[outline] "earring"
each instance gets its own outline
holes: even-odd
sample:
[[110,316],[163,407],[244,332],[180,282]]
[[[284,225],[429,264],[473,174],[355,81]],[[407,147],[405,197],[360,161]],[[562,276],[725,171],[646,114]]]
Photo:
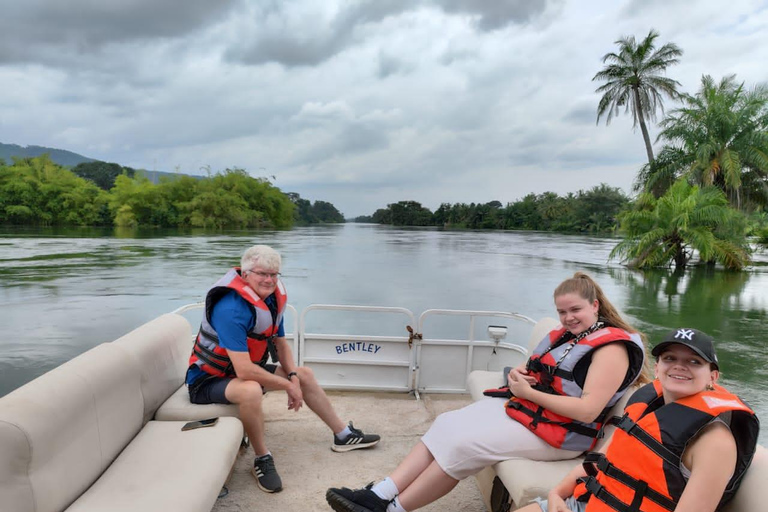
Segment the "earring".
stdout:
[[705,389],[708,391],[713,391],[715,389],[713,384],[712,383],[708,383]]

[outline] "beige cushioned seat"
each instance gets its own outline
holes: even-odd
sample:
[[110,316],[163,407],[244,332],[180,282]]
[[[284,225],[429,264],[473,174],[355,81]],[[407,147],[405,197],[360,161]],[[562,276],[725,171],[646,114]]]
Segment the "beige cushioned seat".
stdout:
[[157,404],[162,403],[178,387],[183,376],[178,365],[169,367],[169,361],[180,360],[181,349],[163,344],[168,340],[179,340],[190,332],[172,315],[166,315],[127,335],[123,340],[140,340],[130,348],[161,346],[154,359],[150,357],[143,366],[119,343],[104,343],[71,360],[0,399],[0,510],[18,512],[59,512],[67,509],[80,511],[139,510],[146,512],[176,510],[193,511],[210,509],[234,462],[243,433],[242,423],[237,418],[222,418],[216,426],[187,432],[181,432],[182,422],[147,422]]
[[216,426],[181,432],[181,428],[185,422],[161,421],[152,421],[147,424],[94,485],[69,508],[66,512],[102,511],[117,512],[162,512],[166,511],[207,512],[211,510],[236,458],[243,431],[241,422],[234,418],[221,418]]
[[237,404],[194,404],[190,402],[187,386],[183,385],[172,394],[155,413],[155,420],[161,421],[196,420],[218,417],[234,417],[239,418],[239,412]]
[[131,358],[136,366],[141,368],[141,385],[144,398],[144,421],[152,419],[165,421],[188,420],[196,420],[223,416],[239,417],[238,408],[233,404],[226,405],[220,404],[197,405],[190,402],[187,388],[183,383],[194,341],[189,322],[183,317],[176,314],[165,314],[144,325],[116,340],[112,344],[124,351],[126,358]]

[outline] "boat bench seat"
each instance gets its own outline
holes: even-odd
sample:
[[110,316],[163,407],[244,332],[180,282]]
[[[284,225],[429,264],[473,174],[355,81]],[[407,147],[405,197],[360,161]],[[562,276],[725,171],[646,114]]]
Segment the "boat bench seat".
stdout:
[[[555,461],[536,461],[525,459],[507,460],[486,468],[476,475],[477,484],[487,508],[491,510],[490,498],[494,480],[497,476],[509,493],[511,501],[511,510],[527,505],[535,498],[545,499],[550,490],[561,481],[574,466],[581,463],[583,456],[571,460]],[[757,452],[736,496],[720,512],[749,512],[765,509],[762,487],[768,482],[768,450],[759,445]],[[503,376],[501,371],[478,371],[472,371],[468,377],[467,386],[473,400],[489,399],[482,394],[485,389],[497,388],[503,384]],[[547,333],[559,323],[551,318],[544,318],[535,325],[528,341],[528,349],[529,353]],[[623,414],[623,409],[631,395],[638,387],[629,390],[613,408],[609,414],[619,416]],[[607,437],[598,441],[595,450],[599,449],[607,441]]]
[[176,314],[166,314],[138,328],[113,342],[118,347],[141,368],[142,390],[145,397],[145,420],[153,419],[163,421],[188,420],[198,420],[216,417],[239,417],[238,407],[233,404],[212,404],[200,405],[190,403],[187,389],[184,384],[193,342],[190,325],[184,317]]
[[[14,512],[105,511],[134,511],[149,512],[175,510],[210,512],[233,466],[243,435],[243,428],[239,418],[221,417],[216,426],[181,432],[187,417],[175,422],[153,420],[156,411],[183,383],[186,361],[191,344],[190,327],[185,319],[177,315],[164,315],[114,342],[101,344],[5,396],[0,399],[0,508]],[[151,347],[154,357],[141,358],[136,355]]]

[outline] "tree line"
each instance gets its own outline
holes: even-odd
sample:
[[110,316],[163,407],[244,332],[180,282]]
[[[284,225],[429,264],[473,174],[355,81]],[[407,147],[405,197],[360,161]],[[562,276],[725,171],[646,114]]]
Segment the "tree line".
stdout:
[[0,223],[5,225],[157,227],[250,228],[270,227],[285,228],[297,224],[344,222],[343,216],[332,204],[324,201],[311,202],[294,193],[284,193],[265,178],[253,178],[243,169],[228,169],[207,178],[199,179],[184,175],[161,178],[159,184],[154,184],[139,171],[112,163],[98,162],[82,163],[70,170],[56,164],[46,155],[40,157],[15,159],[11,166],[0,161]]
[[561,196],[553,192],[538,194],[529,194],[520,200],[503,205],[497,200],[483,204],[469,203],[441,204],[434,213],[416,201],[402,201],[390,204],[385,208],[377,210],[373,215],[355,218],[355,222],[370,222],[400,226],[436,226],[450,228],[516,230],[531,230],[590,233],[603,233],[615,230],[618,215],[629,203],[629,198],[619,189],[602,184],[591,189]]

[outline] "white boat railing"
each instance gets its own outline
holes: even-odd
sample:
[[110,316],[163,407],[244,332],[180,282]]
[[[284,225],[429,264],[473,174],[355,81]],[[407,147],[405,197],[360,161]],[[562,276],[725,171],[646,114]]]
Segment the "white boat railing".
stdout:
[[[308,325],[311,318],[324,313],[344,314],[346,320],[354,322],[365,317],[382,319],[386,316],[391,323],[400,320],[401,332],[406,332],[406,326],[415,325],[415,317],[411,311],[398,307],[312,304],[303,310],[300,319],[299,365],[311,367],[318,381],[328,389],[383,390],[392,391],[409,391],[413,389],[414,353],[408,335],[381,335],[374,332],[333,332],[327,333],[309,332]],[[376,323],[370,322],[370,329],[375,329]],[[358,327],[366,331],[366,327]]]
[[[420,392],[441,393],[461,393],[467,391],[466,382],[471,370],[500,370],[507,366],[517,366],[527,359],[527,332],[525,337],[517,336],[518,344],[501,341],[506,337],[508,326],[493,326],[499,334],[496,340],[476,339],[478,319],[499,318],[520,322],[531,328],[536,324],[533,319],[520,314],[508,312],[434,309],[423,311],[419,318],[418,332],[422,334],[417,346],[415,389]],[[467,336],[462,339],[437,338],[429,336],[430,330],[425,325],[429,319],[440,316],[469,318]]]
[[[500,370],[505,366],[517,366],[527,358],[527,341],[535,321],[529,317],[511,312],[432,309],[423,312],[418,318],[409,309],[398,307],[313,304],[304,308],[300,315],[293,306],[287,304],[286,337],[291,343],[298,365],[310,367],[321,384],[326,389],[381,391],[448,393],[466,393],[466,377],[474,370]],[[203,302],[180,307],[173,313],[182,314],[204,307]],[[501,320],[510,325],[483,325]],[[458,322],[467,326],[454,328],[449,324]],[[509,328],[513,341],[505,340]],[[334,316],[343,318],[341,322],[332,321]]]

